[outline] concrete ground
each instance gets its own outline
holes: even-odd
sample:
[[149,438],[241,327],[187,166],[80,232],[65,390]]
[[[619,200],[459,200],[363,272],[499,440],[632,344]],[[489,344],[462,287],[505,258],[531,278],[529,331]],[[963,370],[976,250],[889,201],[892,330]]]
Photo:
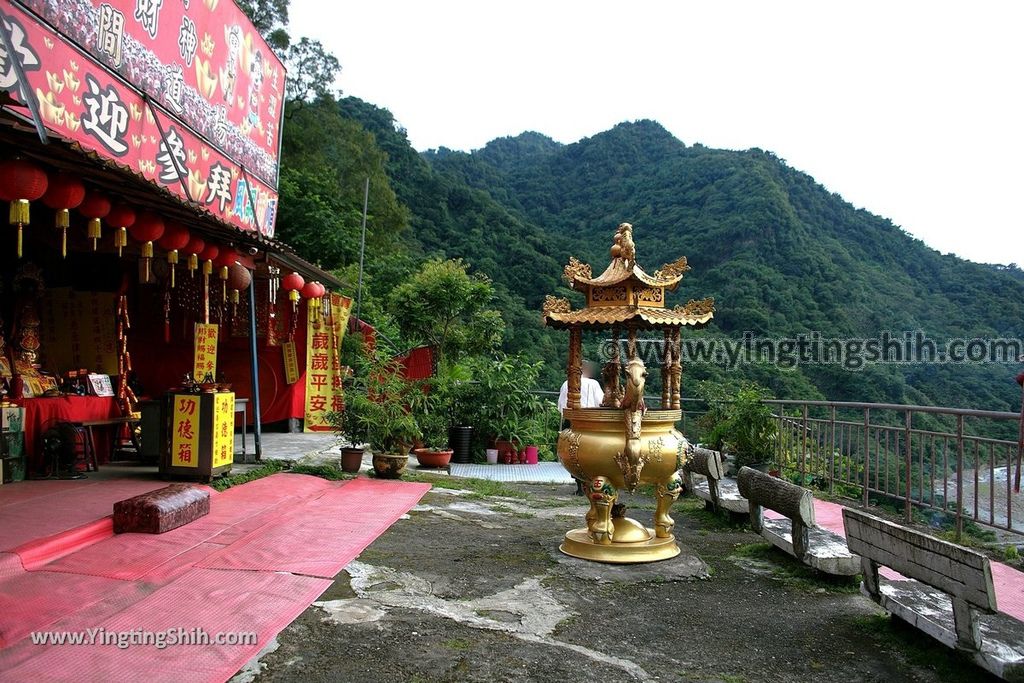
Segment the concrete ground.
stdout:
[[[985,681],[989,678],[960,656],[917,632],[892,621],[858,591],[856,581],[825,579],[768,546],[746,527],[734,526],[704,511],[702,503],[691,498],[677,503],[676,532],[684,553],[677,558],[649,565],[609,566],[568,558],[556,549],[566,530],[583,525],[584,506],[570,485],[530,485],[462,480],[413,472],[411,477],[432,481],[436,487],[417,506],[335,577],[334,585],[234,679],[237,683],[295,681],[551,681],[766,681]],[[649,523],[654,504],[648,495],[627,496],[632,516]]]

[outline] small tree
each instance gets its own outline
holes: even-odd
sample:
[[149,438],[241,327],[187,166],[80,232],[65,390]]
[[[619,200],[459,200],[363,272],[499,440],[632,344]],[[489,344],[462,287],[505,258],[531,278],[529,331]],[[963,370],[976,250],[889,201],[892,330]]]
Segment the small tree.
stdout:
[[406,339],[420,341],[434,347],[437,351],[439,363],[454,363],[465,356],[490,352],[497,348],[502,339],[504,324],[499,311],[489,308],[494,292],[491,282],[485,275],[467,273],[467,265],[458,259],[444,261],[435,259],[426,262],[411,278],[395,287],[390,294],[390,309]]
[[410,407],[420,389],[418,385],[405,379],[402,364],[380,349],[375,349],[359,358],[357,373],[346,390],[344,411],[330,414],[329,418],[333,426],[354,441],[367,441],[373,450],[390,453],[403,452],[420,436],[420,429]]
[[775,452],[777,428],[770,409],[763,401],[772,397],[767,390],[752,382],[743,382],[737,385],[724,385],[700,382],[696,392],[708,405],[708,411],[697,420],[703,442],[711,448],[727,452],[735,456],[737,467],[767,462],[771,460]]

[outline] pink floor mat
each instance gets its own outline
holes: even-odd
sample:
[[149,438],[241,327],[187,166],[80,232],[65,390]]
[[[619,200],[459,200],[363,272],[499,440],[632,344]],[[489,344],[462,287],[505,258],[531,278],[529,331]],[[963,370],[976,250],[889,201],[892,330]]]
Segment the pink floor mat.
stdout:
[[[181,628],[188,632],[200,629],[212,638],[218,634],[255,632],[258,638],[254,644],[234,645],[177,645],[159,649],[153,645],[136,645],[120,650],[116,645],[74,646],[36,646],[23,639],[16,649],[39,650],[38,654],[21,660],[5,670],[4,677],[10,680],[37,681],[70,680],[121,681],[222,681],[229,678],[275,635],[293,620],[331,584],[330,580],[268,572],[263,573],[195,569],[99,623],[64,624],[75,631],[97,627],[110,634],[133,631],[164,632]],[[12,660],[24,653],[11,653]]]
[[[347,482],[331,482],[303,475],[279,474],[211,495],[211,512],[206,517],[162,535],[132,534],[113,535],[109,518],[94,518],[86,525],[20,544],[14,551],[0,554],[0,679],[17,680],[223,681],[230,677],[331,584],[330,578],[420,499],[430,485],[360,479]],[[151,645],[115,646],[34,645],[28,635],[40,631],[86,632],[99,628],[108,633],[137,630],[201,629],[209,635],[245,630],[259,634],[255,644],[157,647]],[[54,496],[75,496],[84,486],[24,497],[6,509],[35,508],[38,515],[50,508]],[[116,483],[102,497],[114,500],[137,494]],[[34,527],[48,530],[54,527],[46,523]]]
[[[8,488],[16,489],[26,485],[40,495],[17,495],[16,500],[0,507],[0,550],[9,550],[45,536],[55,535],[111,515],[114,502],[166,486],[166,482],[144,479],[125,479],[121,480],[94,481],[87,485],[80,485],[80,481],[28,481],[0,487],[0,493]],[[35,487],[44,483],[46,487]]]
[[200,562],[198,566],[211,568],[268,571],[282,571],[327,578],[333,577],[371,542],[413,506],[429,489],[430,485],[363,479],[356,479],[341,487],[309,501],[285,515],[275,519]]

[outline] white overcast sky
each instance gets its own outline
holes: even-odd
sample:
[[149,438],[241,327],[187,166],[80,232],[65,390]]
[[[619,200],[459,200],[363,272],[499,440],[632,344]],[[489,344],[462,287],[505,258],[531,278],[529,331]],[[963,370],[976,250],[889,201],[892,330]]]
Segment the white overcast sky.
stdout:
[[686,143],[734,149],[757,147],[772,151],[857,206],[889,218],[936,249],[981,262],[1024,264],[1022,189],[1024,178],[1024,2],[966,1],[958,3],[896,1],[804,2],[607,2],[596,0],[363,1],[292,0],[290,32],[320,40],[342,61],[341,90],[391,110],[416,148],[477,149],[496,137],[534,130],[568,144],[627,120],[653,118]]

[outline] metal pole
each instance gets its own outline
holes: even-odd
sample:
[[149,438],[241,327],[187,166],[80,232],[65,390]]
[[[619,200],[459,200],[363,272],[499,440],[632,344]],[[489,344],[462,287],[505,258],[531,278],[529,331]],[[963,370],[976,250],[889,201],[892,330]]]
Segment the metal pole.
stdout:
[[10,35],[7,29],[7,21],[11,18],[0,12],[0,38],[13,68],[20,92],[29,111],[41,143],[45,145],[49,142],[43,121],[39,111],[39,104],[32,91],[24,71],[23,65],[19,55],[14,48]]
[[912,507],[911,503],[912,491],[912,478],[911,474],[912,464],[912,414],[910,410],[905,411],[905,475],[906,479],[905,488],[905,520],[909,525],[912,521]]
[[957,415],[957,469],[956,488],[957,496],[956,519],[956,525],[955,538],[958,543],[961,539],[963,528],[963,512],[962,507],[963,485],[963,449],[964,415]]
[[831,441],[829,457],[830,461],[829,468],[829,493],[834,494],[835,463],[836,445],[836,408],[833,404],[830,411],[831,435]]
[[[1022,403],[1019,424],[1016,465],[1014,477],[1014,492],[1019,493],[1021,486],[1021,476],[1022,454],[1024,451],[1024,384],[1022,384]],[[1009,476],[1009,470],[1006,475]]]
[[360,254],[357,291],[356,320],[360,321],[363,276],[366,234],[366,227],[368,204],[368,198],[370,178],[368,176],[365,181],[364,196],[364,204],[362,218],[361,235]]
[[253,433],[255,448],[255,458],[257,462],[261,461],[261,409],[258,370],[256,314],[255,291],[255,271],[252,271],[249,291],[250,323],[249,327],[250,345],[250,367],[252,390],[251,394],[253,421]]
[[864,415],[863,453],[863,479],[862,504],[864,508],[868,508],[869,498],[869,449],[870,408],[864,408]]
[[808,421],[808,406],[804,403],[803,408],[802,435],[800,471],[800,486],[806,486],[806,471],[807,449]]

